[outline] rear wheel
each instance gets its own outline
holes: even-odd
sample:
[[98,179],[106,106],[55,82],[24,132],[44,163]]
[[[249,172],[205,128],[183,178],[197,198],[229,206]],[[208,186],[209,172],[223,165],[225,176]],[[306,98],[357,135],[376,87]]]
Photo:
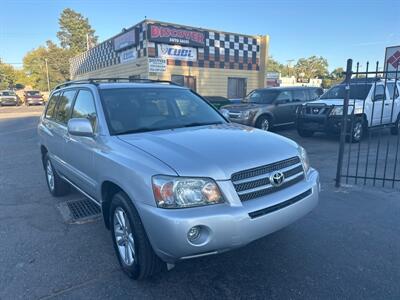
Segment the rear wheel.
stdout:
[[70,189],[70,185],[62,179],[61,178],[57,173],[54,168],[50,160],[48,153],[46,153],[43,159],[44,167],[45,168],[46,180],[49,190],[52,195],[56,197],[63,196],[69,193]]
[[131,203],[131,201],[125,193],[121,192],[115,194],[111,202],[110,217],[111,230],[113,243],[120,265],[124,272],[130,277],[137,280],[144,279],[162,270],[166,266],[156,255],[153,250],[148,239],[142,223],[136,210]]
[[272,127],[272,119],[268,116],[260,116],[257,121],[256,126],[256,127],[265,131],[270,131]]
[[394,135],[398,135],[400,131],[400,114],[399,114],[396,121],[394,125],[395,126],[391,128],[391,134]]

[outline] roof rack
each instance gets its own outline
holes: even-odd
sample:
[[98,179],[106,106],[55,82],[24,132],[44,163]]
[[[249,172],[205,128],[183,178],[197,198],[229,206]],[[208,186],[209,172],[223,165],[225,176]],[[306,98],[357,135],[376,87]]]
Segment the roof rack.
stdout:
[[139,83],[159,83],[168,84],[176,86],[180,86],[178,84],[171,81],[163,80],[144,79],[138,78],[129,77],[125,78],[91,78],[79,80],[69,81],[56,86],[54,90],[55,90],[72,85],[79,84],[93,84],[97,85],[101,83],[114,83],[118,82]]
[[[381,81],[383,79],[380,77],[360,77],[356,78],[352,78],[350,79],[350,83],[372,83]],[[345,84],[346,82],[344,79],[341,84]]]

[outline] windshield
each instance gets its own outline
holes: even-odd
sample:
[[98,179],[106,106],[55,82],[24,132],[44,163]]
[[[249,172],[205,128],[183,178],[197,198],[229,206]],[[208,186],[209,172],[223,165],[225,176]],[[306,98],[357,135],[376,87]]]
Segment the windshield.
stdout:
[[272,104],[279,94],[281,92],[277,90],[255,90],[248,94],[243,100],[243,102],[248,103],[257,103],[268,104]]
[[0,95],[3,96],[15,96],[15,93],[11,91],[2,91],[4,92],[0,92]]
[[26,92],[28,96],[40,96],[40,92],[38,91],[28,91]]
[[[350,87],[350,98],[348,99],[356,99],[365,100],[368,95],[372,85],[370,84],[351,84]],[[319,98],[322,99],[344,99],[345,97],[345,91],[346,93],[345,85],[341,84],[333,87],[330,89]]]
[[103,105],[107,119],[109,129],[112,134],[124,134],[177,128],[215,124],[221,124],[226,122],[222,116],[203,100],[190,91],[185,89],[161,88],[156,89],[144,88],[123,88],[121,89],[105,89],[100,91]]

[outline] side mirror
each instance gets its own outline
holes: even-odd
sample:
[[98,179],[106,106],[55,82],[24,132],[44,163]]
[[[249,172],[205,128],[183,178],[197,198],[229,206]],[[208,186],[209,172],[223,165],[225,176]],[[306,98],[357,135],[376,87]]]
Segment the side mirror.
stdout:
[[229,111],[226,109],[220,109],[220,113],[227,119],[229,120]]
[[89,137],[93,137],[94,135],[93,129],[91,124],[89,120],[85,118],[73,118],[68,121],[67,129],[68,127],[68,133],[71,135]]

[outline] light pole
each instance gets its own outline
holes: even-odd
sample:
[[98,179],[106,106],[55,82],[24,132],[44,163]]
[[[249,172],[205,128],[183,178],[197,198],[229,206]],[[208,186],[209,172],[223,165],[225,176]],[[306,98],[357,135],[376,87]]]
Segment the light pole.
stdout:
[[48,65],[48,61],[46,57],[45,59],[46,72],[47,80],[48,92],[50,92],[50,85],[49,76]]

